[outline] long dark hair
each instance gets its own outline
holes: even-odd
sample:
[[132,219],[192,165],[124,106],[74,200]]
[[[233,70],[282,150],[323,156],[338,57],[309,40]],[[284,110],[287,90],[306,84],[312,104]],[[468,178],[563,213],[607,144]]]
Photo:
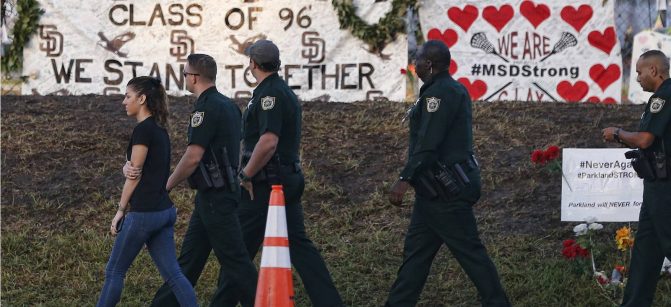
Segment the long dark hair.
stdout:
[[127,84],[128,87],[132,87],[139,95],[145,95],[147,106],[152,115],[155,118],[158,125],[164,128],[168,128],[168,116],[167,95],[165,89],[161,83],[160,79],[148,76],[142,76],[131,79]]

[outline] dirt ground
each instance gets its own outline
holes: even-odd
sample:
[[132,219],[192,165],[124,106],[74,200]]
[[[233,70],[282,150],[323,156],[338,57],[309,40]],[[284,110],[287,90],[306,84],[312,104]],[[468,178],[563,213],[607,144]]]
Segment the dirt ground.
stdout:
[[[124,113],[120,96],[4,96],[2,100],[2,183],[3,228],[23,223],[26,216],[47,225],[64,223],[50,210],[71,209],[81,206],[92,206],[97,200],[115,197],[122,182],[120,170],[123,163],[125,146],[134,123]],[[600,137],[600,128],[612,125],[634,128],[642,111],[642,106],[615,106],[576,104],[489,103],[474,105],[474,135],[477,155],[483,168],[483,197],[479,205],[481,218],[498,225],[501,230],[526,233],[535,231],[538,225],[558,225],[557,215],[561,186],[560,175],[540,171],[529,163],[529,154],[534,149],[553,145],[584,148],[614,146],[605,144]],[[333,202],[345,208],[366,200],[371,193],[385,190],[394,179],[404,162],[407,145],[407,127],[400,123],[406,106],[401,103],[383,102],[365,102],[349,104],[306,102],[304,106],[302,153],[303,165],[312,170],[314,178],[331,188],[339,189],[342,199]],[[194,99],[190,97],[172,97],[170,101],[171,121],[170,133],[173,145],[173,166],[184,151],[187,120]],[[30,208],[36,199],[48,200],[52,205],[48,208]],[[306,193],[305,200],[319,202],[319,194]],[[77,227],[71,224],[63,227]]]

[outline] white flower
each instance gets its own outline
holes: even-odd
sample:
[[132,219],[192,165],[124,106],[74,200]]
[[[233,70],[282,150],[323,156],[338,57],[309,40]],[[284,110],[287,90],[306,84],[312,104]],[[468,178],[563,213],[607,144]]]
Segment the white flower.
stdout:
[[598,230],[603,229],[603,225],[598,223],[591,223],[590,225],[589,223],[588,229],[591,230]]
[[580,236],[586,234],[588,230],[588,228],[587,224],[583,223],[576,226],[575,226],[573,230],[576,236]]
[[597,220],[597,218],[595,217],[590,217],[592,216],[588,217],[587,217],[585,221],[587,224],[591,224],[596,222]]
[[661,273],[667,273],[671,274],[671,261],[667,258],[665,258],[661,269]]

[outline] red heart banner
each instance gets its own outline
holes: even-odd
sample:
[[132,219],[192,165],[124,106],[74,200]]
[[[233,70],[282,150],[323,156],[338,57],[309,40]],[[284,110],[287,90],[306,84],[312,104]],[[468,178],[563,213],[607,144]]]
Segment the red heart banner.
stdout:
[[523,1],[520,7],[520,13],[536,28],[544,21],[549,18],[551,14],[548,6],[543,4],[536,5],[533,1]]
[[616,102],[614,98],[608,97],[602,100],[595,96],[592,96],[587,99],[588,102],[593,103],[600,103],[600,102],[604,104],[616,104]]
[[616,64],[612,64],[605,68],[602,64],[597,64],[590,67],[589,74],[591,79],[595,81],[603,91],[620,78],[621,74],[620,67]]
[[466,87],[466,88],[468,92],[471,97],[472,101],[475,101],[483,96],[487,91],[487,85],[484,81],[480,80],[475,80],[472,84],[469,79],[465,78],[458,78],[460,79],[456,80]]
[[450,49],[458,40],[458,36],[457,32],[451,29],[447,29],[443,32],[441,33],[439,29],[435,28],[433,28],[428,32],[427,37],[428,40],[439,40],[443,41]]
[[505,26],[513,18],[514,12],[513,7],[507,4],[497,9],[495,6],[489,6],[485,7],[482,14],[484,19],[500,32]]
[[557,93],[568,102],[579,102],[587,95],[589,88],[587,83],[583,81],[578,81],[572,84],[568,81],[561,81],[556,88]]
[[470,27],[477,18],[479,13],[477,7],[470,5],[466,5],[463,10],[457,7],[451,7],[447,12],[449,19],[453,21],[456,24],[460,26],[463,30],[467,32]]
[[615,31],[614,27],[607,27],[603,32],[603,33],[596,30],[589,33],[588,38],[589,43],[596,48],[601,50],[605,52],[606,54],[610,55],[611,50],[615,46],[616,42],[616,38]]
[[577,9],[571,6],[564,7],[561,11],[561,18],[579,32],[580,32],[584,25],[592,18],[593,12],[591,6],[587,5],[582,5]]
[[449,71],[450,75],[454,75],[457,71],[458,70],[458,66],[456,62],[452,59],[450,61]]

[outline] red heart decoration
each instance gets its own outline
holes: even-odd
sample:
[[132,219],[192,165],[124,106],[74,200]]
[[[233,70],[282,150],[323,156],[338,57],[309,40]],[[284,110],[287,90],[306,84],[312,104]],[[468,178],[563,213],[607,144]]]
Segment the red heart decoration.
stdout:
[[502,6],[498,9],[494,6],[489,6],[485,7],[482,14],[484,19],[500,32],[505,26],[512,18],[514,13],[512,6],[506,4]]
[[477,18],[478,16],[478,10],[476,6],[470,5],[466,5],[463,10],[457,7],[451,7],[447,12],[449,19],[453,21],[456,24],[460,26],[463,30],[467,32],[470,27]]
[[452,59],[450,60],[449,73],[450,75],[454,75],[456,72],[458,68],[458,66],[456,62]]
[[592,18],[593,12],[591,6],[585,4],[580,6],[577,10],[573,6],[568,6],[564,7],[561,11],[561,18],[579,32],[580,32],[584,25]]
[[608,27],[602,33],[596,30],[589,33],[588,38],[589,43],[593,46],[603,51],[609,55],[616,42],[616,38],[615,31],[614,27]]
[[620,78],[621,74],[620,67],[616,64],[612,64],[605,68],[602,64],[597,64],[590,67],[589,74],[591,79],[595,81],[604,92],[609,86]]
[[484,81],[480,80],[475,80],[472,84],[469,79],[465,78],[459,78],[457,81],[461,83],[467,90],[473,101],[475,101],[484,95],[487,91],[487,85]]
[[583,81],[578,81],[574,84],[572,84],[568,81],[561,81],[556,88],[557,93],[568,102],[579,102],[587,95],[589,88],[587,83]]
[[442,34],[439,29],[435,28],[433,28],[428,32],[427,37],[428,40],[439,40],[443,41],[450,49],[458,40],[458,36],[457,32],[451,29],[447,29]]
[[602,101],[597,97],[596,96],[592,96],[587,99],[588,102],[593,103],[598,103],[602,102],[603,104],[616,104],[616,102],[614,98],[608,97],[606,98]]
[[550,17],[551,13],[549,7],[543,4],[536,5],[533,1],[523,1],[520,7],[520,11],[523,16],[536,28],[545,20]]

